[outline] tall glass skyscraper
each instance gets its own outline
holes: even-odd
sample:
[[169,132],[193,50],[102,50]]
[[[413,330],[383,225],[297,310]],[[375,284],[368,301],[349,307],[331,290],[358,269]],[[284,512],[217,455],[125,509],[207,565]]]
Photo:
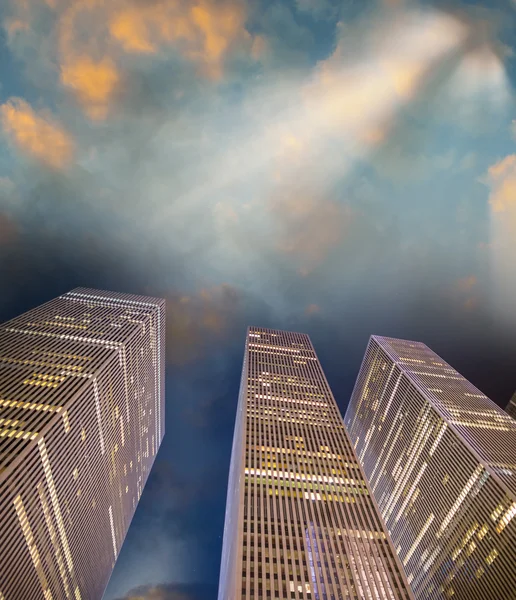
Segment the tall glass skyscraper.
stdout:
[[307,600],[393,600],[413,597],[377,509],[343,424],[342,419],[308,335],[251,327],[247,335],[231,461],[218,600],[241,600],[269,598]]
[[516,419],[516,392],[515,392],[512,397],[508,404],[507,403],[506,412],[514,419]]
[[165,300],[78,288],[0,326],[0,600],[100,600],[108,581],[164,433],[164,342]]
[[516,422],[481,392],[422,343],[373,336],[370,340],[345,418],[345,423],[416,597],[435,600],[452,597],[465,600],[507,600],[516,596]]

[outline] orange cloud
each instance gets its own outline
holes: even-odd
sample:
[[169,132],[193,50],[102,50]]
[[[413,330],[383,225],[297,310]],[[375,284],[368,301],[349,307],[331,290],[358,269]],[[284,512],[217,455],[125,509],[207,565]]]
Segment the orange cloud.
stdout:
[[99,0],[13,0],[13,17],[4,23],[10,38],[21,30],[36,29],[41,8],[52,9],[56,24],[55,48],[52,37],[45,45],[45,51],[50,53],[49,60],[59,62],[60,80],[63,86],[73,94],[90,119],[98,120],[106,118],[115,102],[123,77],[124,68],[121,59],[124,52],[130,54],[154,54],[171,47],[196,65],[199,73],[216,81],[221,78],[226,58],[231,49],[244,42],[251,52],[251,37],[246,28],[246,0],[198,0],[191,2],[184,0],[153,0],[149,2],[137,0],[114,0],[107,2]]
[[120,43],[126,52],[143,53],[152,53],[156,51],[156,45],[151,40],[153,34],[149,26],[152,20],[154,25],[158,25],[160,16],[159,12],[162,7],[154,6],[131,7],[114,14],[109,25],[109,30],[112,37]]
[[4,131],[19,150],[37,160],[43,164],[54,169],[61,169],[67,166],[73,157],[74,145],[70,136],[63,127],[47,114],[35,112],[27,102],[20,98],[10,98],[7,102],[0,106],[0,121]]
[[305,314],[309,316],[320,312],[320,307],[316,304],[311,304],[306,307]]
[[106,26],[111,12],[117,3],[104,3],[100,0],[71,0],[59,14],[57,29],[57,47],[60,66],[60,81],[74,96],[87,115],[94,120],[104,119],[108,114],[119,86],[121,78],[112,50],[107,43],[108,36]]
[[237,289],[227,284],[201,289],[196,295],[168,295],[167,300],[167,353],[169,362],[178,365],[186,364],[202,355],[207,341],[221,338],[226,334],[235,314],[238,310],[240,301],[240,295]]
[[61,81],[63,85],[71,89],[89,117],[95,120],[104,119],[108,112],[111,101],[116,91],[120,76],[114,63],[110,58],[104,58],[99,61],[93,61],[89,56],[82,56],[65,63],[61,68]]
[[191,18],[202,34],[202,40],[200,48],[195,48],[189,53],[192,58],[200,63],[201,67],[208,76],[218,79],[222,73],[222,59],[231,42],[244,33],[245,13],[241,4],[228,4],[219,6],[212,2],[202,2],[191,9]]
[[478,298],[479,290],[479,283],[477,277],[474,275],[470,275],[457,280],[455,283],[452,290],[452,295],[455,301],[459,303],[464,310],[473,310],[478,306],[479,302]]
[[186,9],[175,0],[171,2],[159,2],[151,4],[133,4],[113,13],[109,25],[109,33],[115,39],[127,53],[155,53],[164,45],[175,45],[183,55],[197,64],[203,74],[210,78],[219,79],[222,74],[224,58],[227,51],[233,43],[240,39],[250,38],[245,28],[245,16],[244,4],[239,0],[216,2],[212,0],[200,0]]
[[478,294],[482,292],[479,289],[479,283],[477,277],[474,275],[469,275],[457,280],[453,286],[452,291],[452,298],[465,310],[471,311],[475,309],[479,304]]
[[491,188],[491,192],[489,200],[494,213],[504,213],[516,208],[516,153],[506,157],[489,168],[487,182]]

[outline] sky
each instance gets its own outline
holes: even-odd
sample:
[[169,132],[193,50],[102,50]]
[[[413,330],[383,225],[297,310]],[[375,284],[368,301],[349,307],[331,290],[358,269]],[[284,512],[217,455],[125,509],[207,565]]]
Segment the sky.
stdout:
[[79,285],[167,298],[166,434],[105,595],[105,600],[215,600],[217,589],[229,462],[246,328],[249,324],[309,333],[343,414],[346,408],[369,336],[375,334],[423,341],[502,407],[516,389],[516,8],[515,1],[313,0],[5,0],[0,7],[0,321],[7,320]]

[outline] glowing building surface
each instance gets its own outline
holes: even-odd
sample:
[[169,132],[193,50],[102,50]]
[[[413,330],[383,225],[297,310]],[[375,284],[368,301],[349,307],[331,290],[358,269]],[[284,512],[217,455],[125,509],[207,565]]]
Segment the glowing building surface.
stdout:
[[164,433],[164,347],[165,301],[158,299],[78,288],[0,326],[0,600],[101,600]]
[[508,404],[507,403],[506,412],[514,419],[516,419],[516,392],[515,392],[512,397]]
[[468,600],[516,598],[516,422],[481,392],[422,343],[373,336],[370,340],[345,418],[345,423],[416,597],[438,599],[453,597]]
[[247,335],[231,460],[218,600],[277,598],[281,599],[344,600],[392,600],[412,598],[403,570],[385,530],[344,427],[342,419],[308,335],[250,327]]

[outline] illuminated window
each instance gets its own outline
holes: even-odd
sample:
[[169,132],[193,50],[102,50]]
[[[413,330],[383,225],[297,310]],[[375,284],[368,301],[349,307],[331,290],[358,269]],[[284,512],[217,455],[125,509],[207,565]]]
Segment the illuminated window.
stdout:
[[516,514],[516,502],[514,502],[501,518],[499,523],[496,528],[497,533],[501,533],[503,530],[509,523]]
[[70,421],[68,418],[68,412],[66,409],[63,413],[63,422],[66,434],[70,432]]
[[487,525],[485,525],[478,531],[477,536],[479,540],[482,540],[484,536],[485,536],[489,529]]

